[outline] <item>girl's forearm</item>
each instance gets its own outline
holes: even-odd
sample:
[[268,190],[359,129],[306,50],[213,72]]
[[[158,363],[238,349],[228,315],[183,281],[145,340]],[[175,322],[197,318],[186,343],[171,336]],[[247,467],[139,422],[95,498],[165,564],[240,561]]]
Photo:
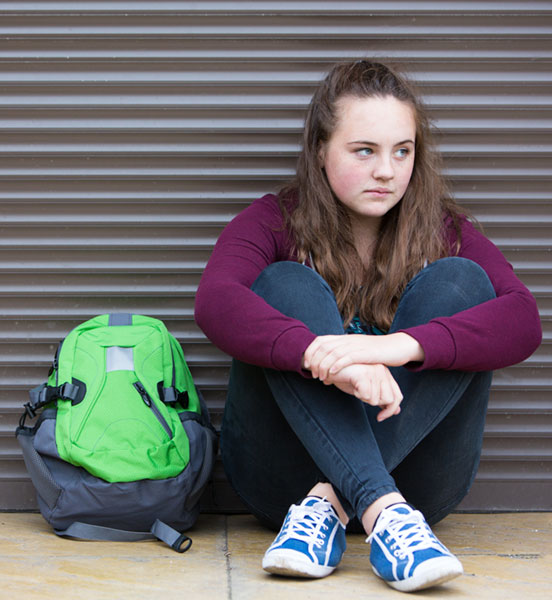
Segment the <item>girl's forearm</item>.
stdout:
[[310,370],[315,378],[325,379],[351,364],[382,364],[388,366],[400,366],[412,362],[424,362],[425,354],[421,345],[411,336],[403,332],[381,336],[364,335],[360,334],[319,336],[310,344],[303,356],[302,365],[304,369]]
[[425,358],[425,353],[422,347],[416,339],[409,335],[403,332],[387,335],[388,341],[393,340],[390,350],[392,354],[396,354],[396,360],[391,359],[390,364],[397,361],[401,364],[405,364],[411,362],[423,362]]

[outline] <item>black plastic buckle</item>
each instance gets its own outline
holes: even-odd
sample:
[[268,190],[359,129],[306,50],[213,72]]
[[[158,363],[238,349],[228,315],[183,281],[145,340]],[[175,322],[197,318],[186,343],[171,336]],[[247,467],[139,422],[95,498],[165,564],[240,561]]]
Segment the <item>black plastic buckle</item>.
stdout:
[[40,390],[39,395],[39,400],[38,402],[35,406],[35,408],[40,408],[44,406],[49,402],[48,395],[48,386],[45,386],[44,388]]
[[177,539],[171,546],[171,548],[180,553],[184,553],[191,547],[192,543],[192,539],[187,536],[183,533]]
[[34,419],[35,418],[37,413],[36,414],[35,407],[29,402],[24,404],[25,415],[29,417],[30,419]]
[[31,420],[35,418],[36,414],[37,414],[32,404],[29,402],[23,405],[24,411],[21,416],[19,420],[19,428],[24,428],[27,417],[29,417]]
[[48,386],[45,384],[41,384],[31,390],[29,394],[31,399],[31,401],[34,407],[38,407],[42,404],[45,403],[48,389]]
[[72,384],[64,383],[62,385],[58,386],[57,391],[57,396],[61,399],[72,399],[72,397],[67,393],[68,387],[66,387]]
[[[42,384],[29,391],[30,402],[23,406],[34,413],[31,418],[34,418],[37,409],[41,408],[48,403],[48,387],[46,384]],[[31,416],[31,412],[28,412],[29,416]]]

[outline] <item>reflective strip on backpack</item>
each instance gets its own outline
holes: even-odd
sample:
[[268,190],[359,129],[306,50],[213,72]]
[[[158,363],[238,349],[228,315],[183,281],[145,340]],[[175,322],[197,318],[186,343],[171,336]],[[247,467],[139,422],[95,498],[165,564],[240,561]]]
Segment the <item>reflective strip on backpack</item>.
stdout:
[[106,372],[118,371],[121,370],[134,371],[134,367],[133,348],[127,347],[112,346],[106,348]]

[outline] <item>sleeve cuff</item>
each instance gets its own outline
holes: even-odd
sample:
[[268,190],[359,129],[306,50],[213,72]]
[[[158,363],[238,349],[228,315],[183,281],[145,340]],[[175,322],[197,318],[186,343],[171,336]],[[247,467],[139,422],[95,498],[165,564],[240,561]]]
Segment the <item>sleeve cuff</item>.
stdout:
[[416,371],[435,369],[451,369],[456,359],[456,348],[454,340],[448,329],[436,320],[429,323],[410,328],[398,330],[409,335],[418,341],[424,350],[425,358],[423,362],[410,363],[406,366],[409,370]]
[[287,371],[293,371],[298,373],[305,377],[310,377],[310,372],[302,369],[302,358],[304,353],[307,348],[317,336],[305,327],[293,327],[283,332],[275,341],[272,350],[272,362],[275,369]]

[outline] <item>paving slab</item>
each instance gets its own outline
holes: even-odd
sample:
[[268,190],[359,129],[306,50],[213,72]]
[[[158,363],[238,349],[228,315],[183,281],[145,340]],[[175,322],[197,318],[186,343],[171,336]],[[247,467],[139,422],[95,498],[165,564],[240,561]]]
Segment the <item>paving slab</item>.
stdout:
[[0,514],[0,598],[14,600],[64,600],[69,597],[84,600],[173,600],[187,598],[224,599],[229,596],[225,551],[226,537],[226,518],[220,515],[201,516],[201,522],[189,534],[193,541],[192,549],[181,555],[160,542],[154,541],[128,543],[80,541],[58,538],[39,514]]
[[[251,515],[202,515],[192,532],[193,546],[187,553],[179,554],[158,542],[123,543],[78,541],[58,538],[40,515],[31,513],[0,513],[0,600],[58,600],[75,597],[81,600],[192,600],[301,600],[312,599],[361,600],[407,598],[404,594],[391,589],[373,574],[369,565],[369,548],[362,535],[347,535],[347,551],[339,568],[328,579],[312,580],[279,577],[267,574],[261,568],[261,558],[275,534],[262,528]],[[435,527],[436,534],[464,563],[465,575],[445,585],[417,593],[409,597],[431,599],[552,600],[552,513],[523,513],[519,514],[454,514]]]
[[[444,598],[452,600],[470,598],[500,600],[552,600],[552,515],[540,513],[518,514],[454,514],[433,528],[437,535],[461,559],[466,573],[448,584],[415,593],[415,598]],[[229,579],[233,600],[264,599],[337,599],[356,598],[360,599],[405,598],[404,594],[390,588],[373,574],[369,565],[369,548],[363,535],[347,535],[347,550],[339,567],[330,577],[319,580],[307,580],[278,577],[264,573],[260,567],[261,557],[275,535],[264,529],[250,516],[233,517],[228,523]]]

